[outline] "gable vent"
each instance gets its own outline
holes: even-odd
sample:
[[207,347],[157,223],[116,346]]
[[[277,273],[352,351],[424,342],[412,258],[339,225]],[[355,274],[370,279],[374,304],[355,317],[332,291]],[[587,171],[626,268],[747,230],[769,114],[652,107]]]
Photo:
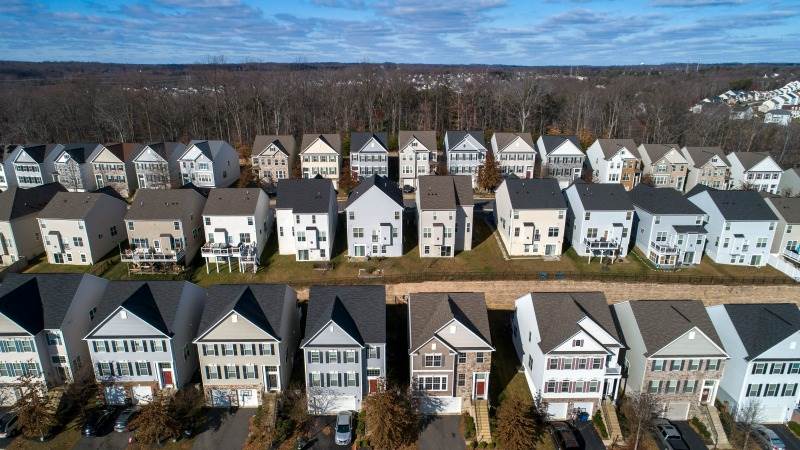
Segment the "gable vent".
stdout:
[[123,310],[121,310],[119,315],[120,319],[127,319],[127,312]]
[[688,335],[688,339],[691,340],[695,339],[696,335],[696,332],[694,331],[690,331]]
[[231,317],[231,322],[233,323],[237,323],[238,321],[238,315],[236,314],[232,314]]

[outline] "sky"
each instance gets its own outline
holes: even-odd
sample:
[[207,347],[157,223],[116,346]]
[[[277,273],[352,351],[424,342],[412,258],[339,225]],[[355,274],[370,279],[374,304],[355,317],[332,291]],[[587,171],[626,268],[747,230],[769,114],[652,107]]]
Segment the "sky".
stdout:
[[453,64],[566,65],[627,65],[631,64],[753,62],[800,62],[800,0],[449,0],[297,0],[293,1],[247,0],[0,0],[0,60],[47,61],[89,61],[127,63],[198,63],[221,55],[229,62],[379,62]]

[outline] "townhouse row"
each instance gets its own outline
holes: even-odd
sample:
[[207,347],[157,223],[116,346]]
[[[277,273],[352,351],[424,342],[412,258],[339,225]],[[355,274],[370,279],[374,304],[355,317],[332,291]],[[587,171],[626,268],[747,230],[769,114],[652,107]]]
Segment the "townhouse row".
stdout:
[[[602,400],[642,391],[658,394],[664,403],[663,416],[682,421],[719,399],[736,408],[758,400],[765,422],[785,422],[800,399],[797,387],[800,376],[800,311],[795,303],[717,305],[706,308],[701,302],[688,300],[632,301],[609,305],[601,293],[528,293],[517,299],[509,322],[490,322],[483,292],[436,292],[406,294],[407,329],[387,327],[385,286],[311,286],[303,331],[300,327],[302,314],[295,291],[286,285],[216,285],[205,289],[182,281],[110,281],[84,274],[7,275],[0,286],[0,326],[4,329],[0,347],[0,391],[5,404],[12,404],[18,396],[20,376],[40,377],[49,388],[78,379],[87,372],[102,383],[105,400],[110,404],[147,403],[158,391],[183,388],[199,373],[208,405],[251,407],[261,404],[263,394],[288,389],[292,370],[302,371],[310,414],[324,414],[361,409],[365,397],[381,388],[389,371],[408,366],[408,379],[423,412],[448,414],[469,411],[480,402],[488,402],[494,351],[493,334],[510,335],[530,390],[546,399],[550,414],[557,420],[596,410]],[[407,366],[387,357],[404,350],[408,356]],[[408,342],[405,349],[390,348],[398,342]]]

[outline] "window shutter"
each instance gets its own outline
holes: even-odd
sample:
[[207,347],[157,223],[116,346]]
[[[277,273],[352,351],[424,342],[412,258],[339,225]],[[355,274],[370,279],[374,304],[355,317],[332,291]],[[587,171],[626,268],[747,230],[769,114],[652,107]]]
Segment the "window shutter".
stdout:
[[96,341],[92,341],[92,347],[94,352],[98,352],[98,348],[97,343]]
[[681,360],[680,370],[683,371],[686,363],[686,360]]
[[142,347],[144,352],[148,352],[147,340],[143,340],[142,343]]
[[[102,376],[102,368],[101,370],[102,365],[99,363],[96,364],[97,368],[97,373]],[[7,364],[8,370],[10,374],[14,374],[13,369],[10,364]]]
[[138,362],[135,366],[136,374],[138,376],[142,375],[141,374],[141,372]]
[[256,349],[256,344],[251,344],[252,354],[255,355],[257,354]]
[[759,384],[758,386],[758,390],[756,396],[761,396],[762,387],[763,386]]
[[307,363],[311,363],[311,355],[312,351],[307,351],[309,352],[306,352]]
[[330,354],[327,350],[325,353],[325,361],[326,363],[330,363]]
[[210,371],[209,366],[206,366],[205,369],[206,379],[209,379],[210,377]]
[[236,369],[236,379],[239,379],[240,377],[240,368],[237,364]]
[[233,345],[232,347],[233,351],[233,355],[236,356],[238,354],[237,351],[237,347],[238,347],[237,345]]
[[275,350],[274,343],[270,343],[269,346],[270,351],[269,354],[271,355],[275,355]]
[[128,372],[131,374],[133,374],[133,364],[130,362],[127,363],[128,367]]
[[355,373],[354,372],[353,376],[355,380],[355,386],[358,387],[360,383],[359,380],[359,374]]
[[155,342],[154,340],[150,340],[150,345],[151,351],[155,352]]
[[254,365],[253,364],[254,372],[254,378],[257,379],[258,379],[259,375],[258,374],[258,366]]
[[308,386],[313,386],[312,374],[310,372],[308,375]]
[[381,348],[379,347],[375,347],[376,353],[376,358],[381,358]]
[[206,344],[202,344],[202,352],[203,356],[207,356],[207,348]]
[[337,373],[337,378],[338,386],[342,386],[342,375],[341,373]]
[[359,351],[354,351],[355,359],[355,363],[358,363],[359,361]]
[[129,345],[127,340],[124,340],[123,343],[123,347],[125,352],[128,352],[129,350]]
[[748,384],[747,387],[746,392],[746,396],[748,397],[752,395],[750,395],[751,389],[752,384]]
[[756,373],[757,365],[758,364],[753,364],[751,372],[751,374],[755,374]]
[[213,345],[214,349],[214,354],[215,356],[219,356],[219,348],[218,344],[215,344]]
[[216,368],[217,377],[220,378],[222,377],[222,373],[221,372],[222,370],[220,365],[217,365]]

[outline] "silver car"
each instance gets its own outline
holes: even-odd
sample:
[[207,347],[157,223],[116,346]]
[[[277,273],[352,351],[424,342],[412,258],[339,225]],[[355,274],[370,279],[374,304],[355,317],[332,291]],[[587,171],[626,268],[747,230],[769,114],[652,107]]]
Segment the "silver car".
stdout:
[[688,446],[684,441],[678,429],[668,421],[664,420],[660,420],[656,422],[656,431],[659,438],[668,450],[689,450]]
[[349,411],[342,411],[337,414],[336,419],[336,423],[335,442],[337,445],[346,446],[350,444],[352,437],[352,413]]
[[786,447],[784,443],[774,431],[762,425],[755,425],[753,428],[753,435],[761,447],[767,450],[784,450]]

